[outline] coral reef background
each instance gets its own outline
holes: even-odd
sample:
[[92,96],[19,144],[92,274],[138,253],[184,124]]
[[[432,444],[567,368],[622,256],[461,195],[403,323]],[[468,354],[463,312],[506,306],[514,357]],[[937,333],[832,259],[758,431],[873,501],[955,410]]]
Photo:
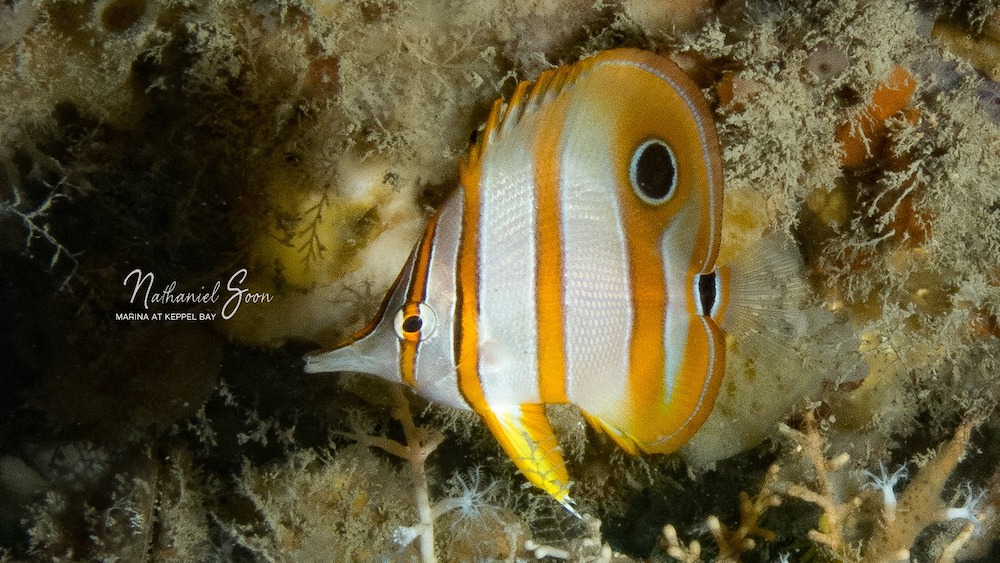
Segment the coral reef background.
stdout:
[[[1000,556],[1000,321],[1000,13],[993,2],[716,1],[394,0],[8,0],[0,6],[0,560],[529,560],[776,561],[997,560]],[[717,409],[721,422],[697,437],[687,463],[675,457],[630,458],[585,427],[572,408],[551,409],[575,478],[573,494],[586,518],[578,521],[524,482],[475,418],[435,407],[385,384],[357,375],[305,377],[300,356],[356,329],[372,316],[430,213],[455,185],[458,161],[493,100],[550,67],[623,44],[672,56],[702,86],[716,114],[725,160],[729,257],[766,231],[792,235],[809,272],[813,332],[791,346],[792,357],[768,364],[772,343],[743,344]],[[156,274],[157,288],[176,280],[177,291],[204,292],[246,268],[242,286],[270,302],[245,302],[230,318],[211,321],[123,320],[122,313],[145,313],[125,279],[135,269]],[[157,304],[157,310],[218,314],[221,303]]]

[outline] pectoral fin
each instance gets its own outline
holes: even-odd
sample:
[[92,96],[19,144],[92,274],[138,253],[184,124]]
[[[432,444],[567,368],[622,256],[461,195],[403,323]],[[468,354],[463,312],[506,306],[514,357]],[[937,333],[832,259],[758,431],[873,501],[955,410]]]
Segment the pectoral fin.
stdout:
[[490,412],[480,414],[503,448],[529,482],[548,493],[575,514],[569,496],[569,476],[552,428],[546,417],[543,405],[531,404],[506,406],[493,406]]

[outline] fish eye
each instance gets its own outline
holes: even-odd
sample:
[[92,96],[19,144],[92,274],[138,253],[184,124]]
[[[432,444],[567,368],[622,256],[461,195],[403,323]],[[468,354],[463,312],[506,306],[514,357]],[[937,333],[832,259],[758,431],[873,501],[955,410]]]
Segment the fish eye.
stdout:
[[401,327],[403,332],[406,333],[418,332],[423,324],[422,318],[417,315],[411,315],[409,316],[404,316]]
[[664,141],[657,139],[649,139],[641,144],[633,154],[630,166],[630,181],[633,189],[640,199],[647,203],[654,205],[662,204],[672,196],[676,187],[677,175],[676,160],[672,150]]
[[409,303],[401,307],[397,312],[394,319],[394,328],[399,338],[403,340],[424,340],[433,334],[436,322],[436,317],[432,309],[426,303],[421,302],[417,303]]
[[714,316],[717,311],[720,279],[715,272],[704,274],[699,274],[695,276],[694,290],[696,313],[701,316]]

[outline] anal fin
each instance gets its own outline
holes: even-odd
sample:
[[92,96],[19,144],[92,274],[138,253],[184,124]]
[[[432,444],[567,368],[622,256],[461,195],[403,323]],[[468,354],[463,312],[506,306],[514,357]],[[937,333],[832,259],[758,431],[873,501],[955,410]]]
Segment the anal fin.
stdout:
[[635,456],[640,455],[642,448],[632,437],[605,421],[601,418],[583,411],[583,416],[594,429],[610,437],[618,446],[629,454]]
[[546,492],[575,514],[569,495],[569,476],[553,430],[545,414],[544,406],[539,404],[524,404],[505,406],[493,406],[489,412],[480,414],[507,454],[530,483]]

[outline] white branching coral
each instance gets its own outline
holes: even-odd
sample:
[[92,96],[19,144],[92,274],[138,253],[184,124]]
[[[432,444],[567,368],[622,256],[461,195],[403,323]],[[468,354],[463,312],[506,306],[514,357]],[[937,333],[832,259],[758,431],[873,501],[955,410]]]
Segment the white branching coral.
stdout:
[[361,444],[372,447],[376,447],[408,462],[413,484],[414,499],[419,522],[413,526],[395,529],[393,539],[401,545],[407,545],[419,537],[420,558],[423,563],[430,563],[438,561],[434,545],[434,527],[435,515],[431,503],[427,484],[426,461],[444,439],[443,435],[428,428],[417,426],[410,409],[409,402],[401,388],[397,386],[391,386],[395,404],[392,415],[403,425],[405,444],[383,436],[361,435],[352,436]]
[[810,479],[814,482],[811,487],[796,482],[786,483],[783,489],[785,494],[819,506],[824,513],[820,525],[808,532],[808,537],[814,542],[826,547],[836,554],[845,549],[845,521],[861,504],[860,499],[854,496],[845,497],[841,491],[835,486],[832,477],[846,466],[850,459],[849,453],[841,453],[831,457],[826,456],[826,443],[820,431],[820,423],[812,409],[803,414],[802,429],[798,430],[783,424],[779,427],[780,432],[791,439],[795,445],[794,451],[799,454],[811,472]]
[[974,513],[983,495],[973,495],[971,485],[967,489],[963,504],[957,507],[948,507],[941,498],[942,491],[948,478],[964,456],[975,424],[970,421],[959,426],[953,437],[939,448],[936,455],[917,472],[899,497],[895,519],[886,521],[866,544],[862,560],[867,562],[904,561],[909,558],[910,550],[918,534],[932,524],[957,518],[966,519],[973,523],[979,522]]
[[702,552],[701,543],[697,540],[693,540],[686,545],[680,540],[675,527],[670,524],[666,524],[662,530],[662,540],[665,546],[667,554],[672,558],[683,563],[698,563],[702,561],[701,556]]
[[[906,560],[918,534],[932,524],[959,519],[969,523],[942,549],[941,561],[949,561],[967,540],[978,532],[981,526],[980,513],[986,490],[976,490],[968,482],[961,486],[952,503],[945,503],[941,495],[946,482],[966,451],[975,423],[967,422],[959,426],[953,438],[943,444],[935,455],[919,469],[900,494],[898,490],[909,474],[905,463],[890,473],[883,462],[878,462],[878,471],[851,471],[848,466],[851,457],[846,452],[829,456],[821,422],[812,410],[805,412],[798,430],[782,424],[781,432],[792,440],[792,452],[804,462],[798,471],[772,466],[752,504],[748,495],[741,495],[741,529],[747,528],[748,533],[725,534],[717,519],[710,520],[709,527],[719,546],[719,561],[739,561],[741,553],[755,549],[753,542],[732,540],[754,535],[766,540],[774,539],[771,533],[755,524],[765,510],[780,506],[778,495],[795,498],[818,506],[823,512],[816,528],[809,531],[808,536],[816,545],[838,559],[875,563]],[[873,489],[882,494],[882,518],[872,534],[860,509],[863,500],[850,492],[859,489]],[[683,561],[700,561],[702,547],[695,541],[685,547],[678,539],[676,530],[668,525],[663,533],[668,555]],[[803,478],[812,483],[801,483]]]
[[[776,464],[769,467],[757,493],[752,496],[742,490],[739,495],[739,521],[734,528],[727,526],[716,515],[711,515],[706,518],[705,524],[718,548],[718,554],[715,560],[721,563],[739,563],[745,553],[751,552],[759,546],[758,540],[766,542],[774,541],[777,536],[773,531],[762,527],[761,522],[764,515],[769,509],[781,506],[781,499],[778,494],[779,484],[777,478],[781,468]],[[702,561],[702,546],[696,539],[685,545],[681,542],[674,526],[668,523],[661,531],[661,546],[670,557],[682,562],[693,563]]]

